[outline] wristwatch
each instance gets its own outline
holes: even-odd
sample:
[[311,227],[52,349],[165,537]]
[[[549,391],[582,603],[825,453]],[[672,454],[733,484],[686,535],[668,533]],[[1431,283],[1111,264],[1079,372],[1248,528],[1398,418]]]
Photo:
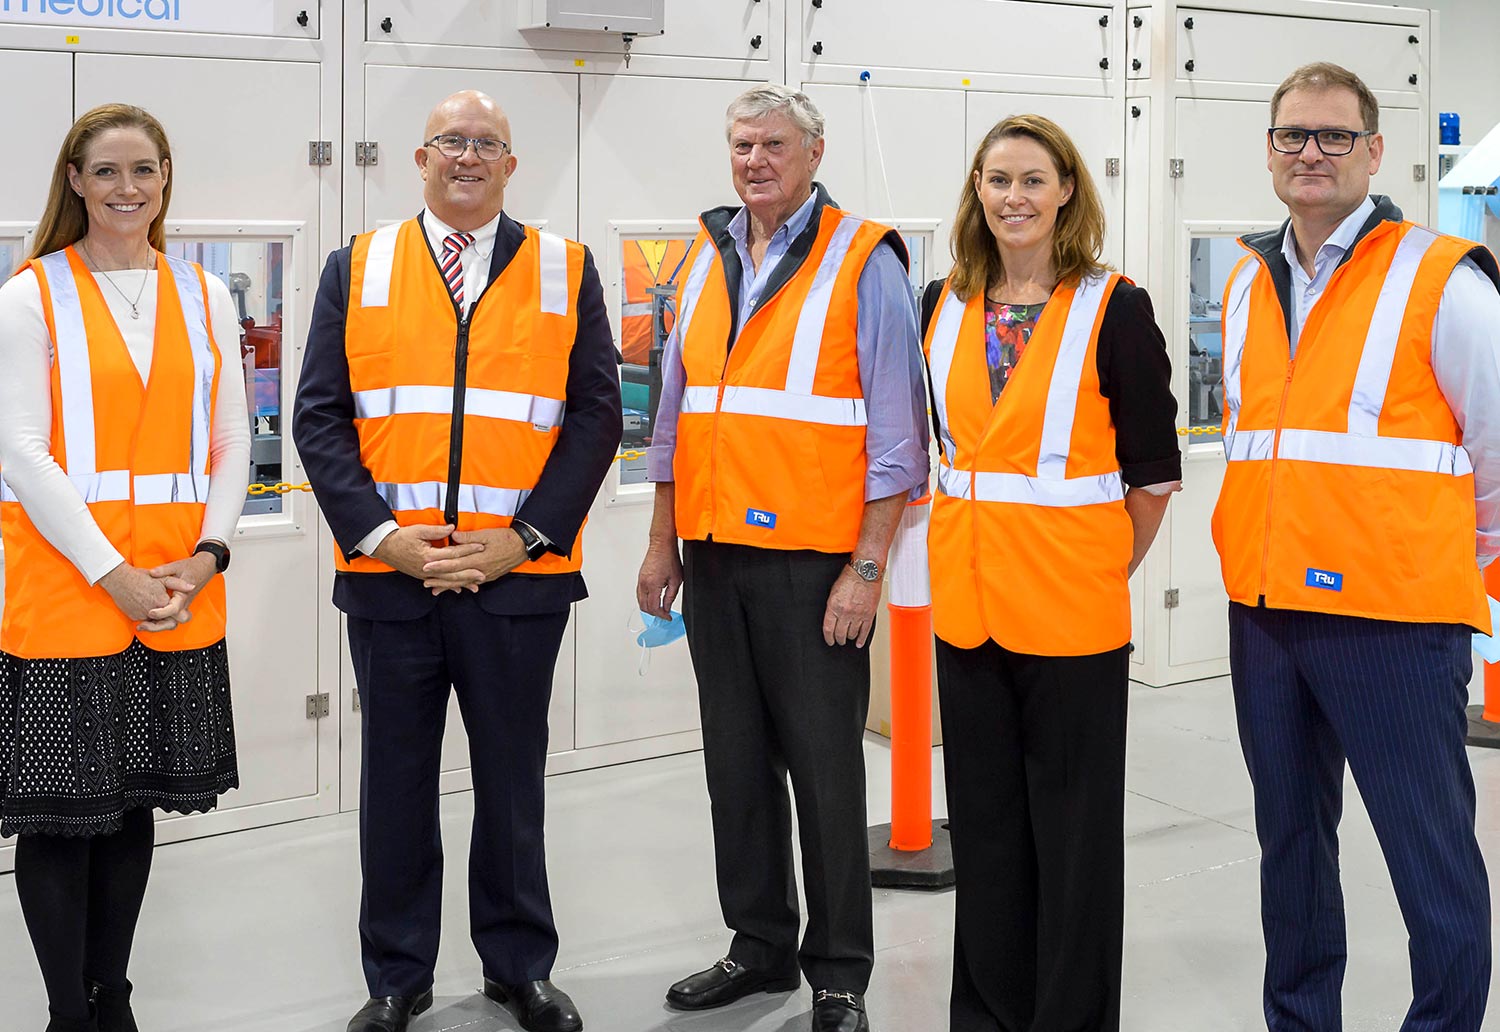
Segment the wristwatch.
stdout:
[[217,572],[222,573],[227,570],[230,564],[231,554],[229,547],[216,541],[206,540],[198,543],[194,550],[194,555],[207,552],[214,557]]
[[873,583],[879,580],[881,575],[881,567],[874,559],[861,559],[851,558],[848,565],[864,581]]
[[510,526],[515,531],[522,541],[528,561],[535,561],[542,557],[547,551],[547,545],[532,527],[523,522],[513,520]]

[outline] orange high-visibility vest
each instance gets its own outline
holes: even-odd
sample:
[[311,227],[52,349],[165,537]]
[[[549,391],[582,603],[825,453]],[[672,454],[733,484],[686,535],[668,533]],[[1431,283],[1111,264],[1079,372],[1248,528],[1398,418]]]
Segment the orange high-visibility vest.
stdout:
[[[686,267],[685,259],[688,243],[683,240],[668,240],[661,251],[659,259],[655,264],[642,247],[643,241],[629,241],[623,249],[623,285],[624,297],[621,312],[620,346],[625,363],[648,365],[650,352],[654,343],[652,322],[653,298],[648,289],[655,286],[665,287],[672,284],[674,275]],[[674,322],[672,310],[666,308],[663,312],[663,331],[670,333]]]
[[[129,564],[146,569],[190,556],[200,538],[209,485],[210,439],[221,359],[212,331],[203,272],[196,264],[157,254],[157,306],[153,354],[148,381],[144,385],[98,285],[72,247],[27,262],[36,275],[54,353],[51,372],[51,454],[77,490],[101,530]],[[5,553],[5,598],[0,650],[24,658],[79,658],[118,654],[137,637],[135,622],[118,609],[104,587],[89,584],[68,559],[45,539],[7,485],[0,489],[0,527]],[[193,600],[191,621],[167,631],[138,635],[152,649],[169,652],[206,647],[225,637],[224,578],[215,576]]]
[[851,551],[857,542],[865,503],[867,422],[857,356],[857,283],[867,260],[890,229],[824,204],[813,249],[791,279],[750,313],[741,313],[742,329],[731,350],[732,312],[722,261],[705,226],[692,247],[689,273],[678,297],[678,330],[686,374],[674,459],[677,532],[681,538],[836,553]]
[[[419,222],[415,219],[358,236],[352,245],[350,290],[345,337],[361,458],[399,525],[443,525],[447,511],[462,531],[507,527],[537,482],[556,441],[564,414],[569,361],[579,321],[574,300],[582,283],[583,245],[526,227],[524,242],[499,277],[481,291],[467,322],[463,324]],[[569,557],[549,553],[516,567],[517,573],[556,574],[579,571],[582,561],[581,547],[574,543]],[[393,568],[366,555],[349,561],[336,549],[335,562],[340,572],[390,572]]]
[[1475,555],[1475,496],[1471,462],[1431,366],[1432,332],[1441,297],[1453,269],[1476,245],[1408,222],[1385,221],[1370,232],[1333,276],[1305,321],[1293,362],[1281,303],[1265,261],[1253,252],[1234,268],[1223,303],[1226,473],[1212,524],[1229,598],[1242,604],[1413,622],[1453,622],[1488,631],[1491,623]]
[[936,636],[953,645],[971,649],[991,640],[1016,653],[1057,656],[1097,654],[1127,645],[1132,635],[1128,575],[1133,543],[1108,401],[1101,393],[1096,362],[1099,328],[1119,274],[1097,274],[1057,286],[999,400],[992,403],[986,356],[983,293],[964,304],[946,287],[931,319],[925,344],[940,434],[941,458],[929,529],[933,623]]

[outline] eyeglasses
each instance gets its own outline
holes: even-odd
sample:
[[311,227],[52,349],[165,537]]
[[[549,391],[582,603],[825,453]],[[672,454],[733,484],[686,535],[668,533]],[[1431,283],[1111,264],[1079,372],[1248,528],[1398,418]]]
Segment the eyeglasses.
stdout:
[[435,136],[426,142],[423,146],[434,147],[444,156],[454,159],[462,157],[472,143],[477,157],[486,162],[498,161],[511,150],[508,142],[491,138],[470,138],[459,135],[445,134]]
[[1320,152],[1326,156],[1342,156],[1352,153],[1356,139],[1375,135],[1373,131],[1360,131],[1345,129],[1321,129],[1315,130],[1290,127],[1272,127],[1268,131],[1272,146],[1276,151],[1286,154],[1301,154],[1310,139],[1316,138]]

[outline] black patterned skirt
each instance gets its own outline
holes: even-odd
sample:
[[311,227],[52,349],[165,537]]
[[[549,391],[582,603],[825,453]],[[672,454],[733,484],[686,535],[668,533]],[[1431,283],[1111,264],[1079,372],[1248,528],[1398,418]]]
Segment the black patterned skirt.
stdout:
[[213,809],[221,793],[239,786],[225,641],[197,650],[153,651],[136,639],[124,652],[112,656],[71,659],[22,659],[0,651],[0,837],[24,834],[87,836],[115,833],[125,812],[142,806],[187,814]]

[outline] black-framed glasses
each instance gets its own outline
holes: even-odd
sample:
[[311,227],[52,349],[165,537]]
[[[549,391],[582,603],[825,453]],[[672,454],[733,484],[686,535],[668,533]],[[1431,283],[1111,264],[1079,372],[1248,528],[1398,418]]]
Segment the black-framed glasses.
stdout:
[[491,138],[470,138],[454,134],[439,134],[427,141],[423,146],[434,147],[444,156],[454,159],[461,158],[471,144],[474,148],[476,155],[485,162],[498,161],[510,151],[508,142]]
[[1301,154],[1310,139],[1316,138],[1320,152],[1327,156],[1343,156],[1352,152],[1357,139],[1374,135],[1374,131],[1330,128],[1316,130],[1296,127],[1272,127],[1268,131],[1272,147],[1278,152],[1288,154]]

